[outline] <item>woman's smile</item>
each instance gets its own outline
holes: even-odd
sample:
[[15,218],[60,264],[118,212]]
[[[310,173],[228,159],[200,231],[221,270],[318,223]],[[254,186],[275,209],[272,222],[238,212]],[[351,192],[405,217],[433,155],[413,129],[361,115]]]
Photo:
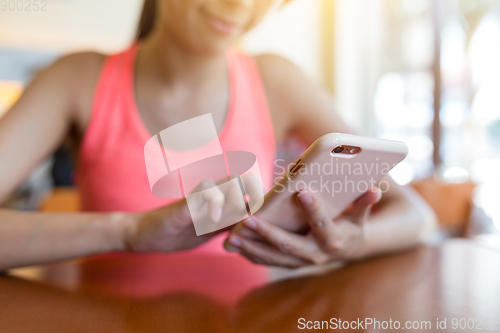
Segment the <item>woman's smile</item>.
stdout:
[[230,20],[220,18],[204,10],[202,13],[206,20],[209,26],[217,33],[221,35],[228,36],[234,35],[239,29],[238,24],[228,21]]

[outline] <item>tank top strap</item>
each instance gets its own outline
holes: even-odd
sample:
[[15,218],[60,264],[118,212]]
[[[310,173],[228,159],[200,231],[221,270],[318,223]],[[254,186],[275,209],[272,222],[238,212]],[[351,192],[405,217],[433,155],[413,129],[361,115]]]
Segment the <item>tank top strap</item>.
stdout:
[[103,63],[95,89],[91,110],[90,119],[81,144],[80,151],[80,159],[85,159],[91,156],[95,158],[97,153],[95,147],[102,147],[101,151],[105,151],[105,146],[115,144],[114,137],[120,133],[109,127],[120,128],[124,123],[123,113],[129,111],[128,102],[129,85],[133,77],[134,63],[135,55],[138,49],[138,45],[134,44],[126,50],[122,52],[108,56]]
[[[227,137],[233,137],[237,141],[244,140],[245,137],[255,136],[265,143],[268,156],[276,157],[276,149],[274,128],[272,119],[264,86],[258,66],[253,57],[249,55],[231,48],[228,52],[228,61],[230,69],[231,81],[231,105],[229,110],[233,112],[227,120],[232,126],[227,129],[232,135],[228,133]],[[220,138],[226,140],[226,134]]]

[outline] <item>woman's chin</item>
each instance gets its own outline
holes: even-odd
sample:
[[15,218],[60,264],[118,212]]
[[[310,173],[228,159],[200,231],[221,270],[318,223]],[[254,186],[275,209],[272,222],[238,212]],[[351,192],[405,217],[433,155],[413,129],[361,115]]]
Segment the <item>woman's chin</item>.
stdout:
[[226,51],[229,48],[233,46],[234,42],[235,41],[218,41],[220,42],[215,42],[199,44],[193,48],[196,50],[197,54],[198,53],[209,56],[216,56],[223,55]]

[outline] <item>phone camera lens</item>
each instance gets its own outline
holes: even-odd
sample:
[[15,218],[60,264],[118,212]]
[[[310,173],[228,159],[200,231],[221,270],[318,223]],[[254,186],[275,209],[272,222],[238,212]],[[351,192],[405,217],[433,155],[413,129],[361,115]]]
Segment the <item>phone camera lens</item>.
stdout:
[[340,153],[344,151],[344,147],[340,146],[338,147],[336,147],[333,151],[333,152],[338,154],[339,153]]
[[350,152],[351,154],[356,152],[356,149],[354,148],[350,150]]

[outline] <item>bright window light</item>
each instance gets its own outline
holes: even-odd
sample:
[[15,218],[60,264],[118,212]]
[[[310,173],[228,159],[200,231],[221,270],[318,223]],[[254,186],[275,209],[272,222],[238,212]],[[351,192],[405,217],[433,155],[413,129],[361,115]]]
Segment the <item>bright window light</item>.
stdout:
[[2,117],[7,111],[17,100],[20,96],[23,90],[23,86],[22,83],[14,81],[4,81],[0,80],[0,117]]
[[443,104],[440,113],[440,119],[443,126],[447,128],[452,128],[460,126],[464,123],[466,118],[467,104],[461,101],[450,101]]
[[477,84],[492,76],[496,76],[500,71],[500,62],[497,60],[500,59],[500,24],[496,13],[492,12],[483,18],[477,28],[470,42],[469,49],[470,58],[474,83]]
[[415,172],[413,167],[408,163],[404,161],[399,164],[393,169],[391,170],[389,174],[396,183],[403,186],[409,184],[415,177]]
[[466,49],[467,37],[463,28],[459,20],[453,20],[446,24],[441,34],[442,38],[441,55],[441,64],[443,72],[450,77],[456,78],[456,77],[461,75],[466,63],[466,55],[465,51]]
[[485,214],[492,219],[494,225],[496,229],[500,231],[500,210],[498,190],[500,187],[500,183],[490,183],[479,185],[475,190],[473,199],[476,206],[483,209]]
[[378,118],[384,127],[393,128],[397,129],[403,124],[405,123],[404,113],[405,105],[404,96],[405,98],[405,83],[403,75],[398,73],[387,73],[379,80],[375,98],[375,111]]
[[409,158],[414,161],[424,161],[431,158],[434,150],[433,143],[431,139],[428,135],[424,134],[418,134],[413,136],[408,140],[409,152]]
[[451,167],[447,169],[444,173],[444,177],[445,181],[453,183],[460,183],[464,182],[468,179],[469,175],[466,169],[456,166],[455,167]]
[[[495,159],[481,159],[476,161],[472,163],[471,170],[471,177],[473,181],[477,183],[494,182],[500,182],[500,157]],[[500,195],[497,194],[497,197],[500,197]],[[500,206],[500,199],[499,204]]]

